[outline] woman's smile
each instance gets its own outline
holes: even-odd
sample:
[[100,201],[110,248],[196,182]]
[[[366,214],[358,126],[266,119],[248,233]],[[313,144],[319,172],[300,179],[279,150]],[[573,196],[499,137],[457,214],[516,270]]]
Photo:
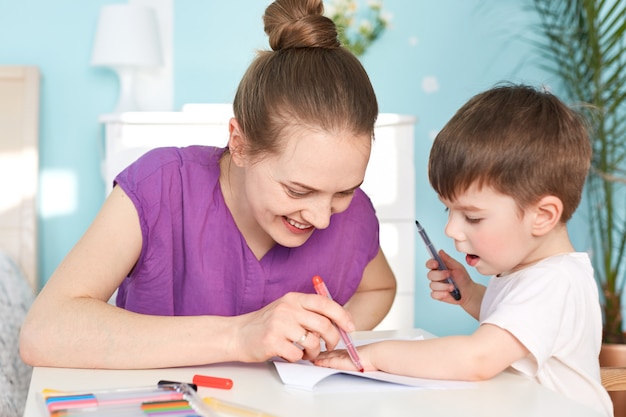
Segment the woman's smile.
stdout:
[[293,233],[301,234],[302,233],[308,233],[314,229],[314,227],[310,225],[305,225],[285,216],[283,216],[283,221],[289,230]]

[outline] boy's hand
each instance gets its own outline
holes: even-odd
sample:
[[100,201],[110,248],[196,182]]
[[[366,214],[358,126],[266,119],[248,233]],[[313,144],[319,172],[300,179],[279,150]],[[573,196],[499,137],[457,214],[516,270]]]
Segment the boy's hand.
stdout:
[[[348,353],[345,349],[334,350],[321,352],[317,358],[313,362],[315,365],[323,367],[352,371],[357,371],[357,370]],[[368,345],[357,348],[360,360],[365,372],[366,371],[374,371],[379,370],[375,367],[374,367],[369,359],[369,350]]]
[[[464,266],[452,258],[444,251],[440,249],[439,254],[448,270],[438,270],[438,264],[436,260],[431,259],[426,262],[426,266],[431,270],[426,274],[430,281],[431,295],[433,299],[462,306],[465,311],[477,320],[479,319],[480,307],[486,289],[484,285],[476,283],[472,280]],[[461,299],[457,301],[449,293],[454,287],[445,280],[450,274],[461,294]]]
[[[440,249],[439,254],[448,270],[439,270],[438,262],[434,259],[429,259],[426,263],[426,267],[431,270],[427,274],[427,278],[430,280],[431,296],[434,299],[453,304],[463,304],[472,289],[473,282],[463,265],[458,262],[451,257],[444,251]],[[461,300],[455,300],[450,293],[454,289],[453,285],[445,281],[448,276],[452,278],[461,293]]]

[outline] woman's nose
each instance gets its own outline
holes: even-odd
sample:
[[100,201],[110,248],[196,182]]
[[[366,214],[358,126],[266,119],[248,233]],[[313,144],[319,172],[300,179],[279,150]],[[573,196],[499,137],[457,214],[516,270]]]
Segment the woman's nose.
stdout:
[[311,204],[303,213],[303,218],[309,223],[318,229],[324,229],[328,227],[330,223],[330,218],[333,212],[332,207],[332,200],[329,200],[320,198]]

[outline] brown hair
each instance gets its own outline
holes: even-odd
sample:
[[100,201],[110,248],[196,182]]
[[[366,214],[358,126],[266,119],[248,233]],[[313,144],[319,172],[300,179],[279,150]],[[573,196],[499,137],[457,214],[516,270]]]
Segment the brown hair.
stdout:
[[375,93],[366,72],[357,58],[339,44],[337,37],[337,29],[333,21],[323,15],[323,4],[321,0],[278,0],[268,6],[263,17],[266,32],[272,51],[261,51],[250,66],[239,85],[233,104],[234,114],[248,143],[247,153],[260,154],[277,151],[280,145],[279,136],[286,127],[300,125],[329,132],[349,132],[355,135],[367,134],[372,139],[378,109]]
[[437,193],[444,198],[451,200],[475,183],[480,187],[489,185],[499,192],[513,197],[521,209],[548,195],[557,196],[562,202],[564,207],[561,222],[567,222],[578,206],[590,164],[591,146],[585,123],[581,115],[568,107],[553,94],[527,86],[507,84],[498,86],[475,96],[462,106],[436,137],[430,153],[428,168],[430,183]]

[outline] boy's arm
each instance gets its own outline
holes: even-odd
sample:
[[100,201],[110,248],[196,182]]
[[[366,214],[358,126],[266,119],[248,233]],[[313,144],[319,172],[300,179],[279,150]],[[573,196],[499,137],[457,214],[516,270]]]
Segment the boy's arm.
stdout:
[[479,284],[472,281],[471,291],[466,291],[466,296],[465,300],[461,299],[461,305],[465,311],[478,321],[479,320],[480,308],[486,289],[484,285]]
[[[416,341],[390,340],[359,347],[358,350],[362,364],[366,371],[379,370],[390,373],[423,378],[476,381],[489,379],[506,369],[514,362],[526,356],[530,352],[511,333],[494,325],[486,324],[481,326],[470,336],[452,336]],[[345,350],[324,352],[315,361],[316,365],[341,369],[355,369]]]

